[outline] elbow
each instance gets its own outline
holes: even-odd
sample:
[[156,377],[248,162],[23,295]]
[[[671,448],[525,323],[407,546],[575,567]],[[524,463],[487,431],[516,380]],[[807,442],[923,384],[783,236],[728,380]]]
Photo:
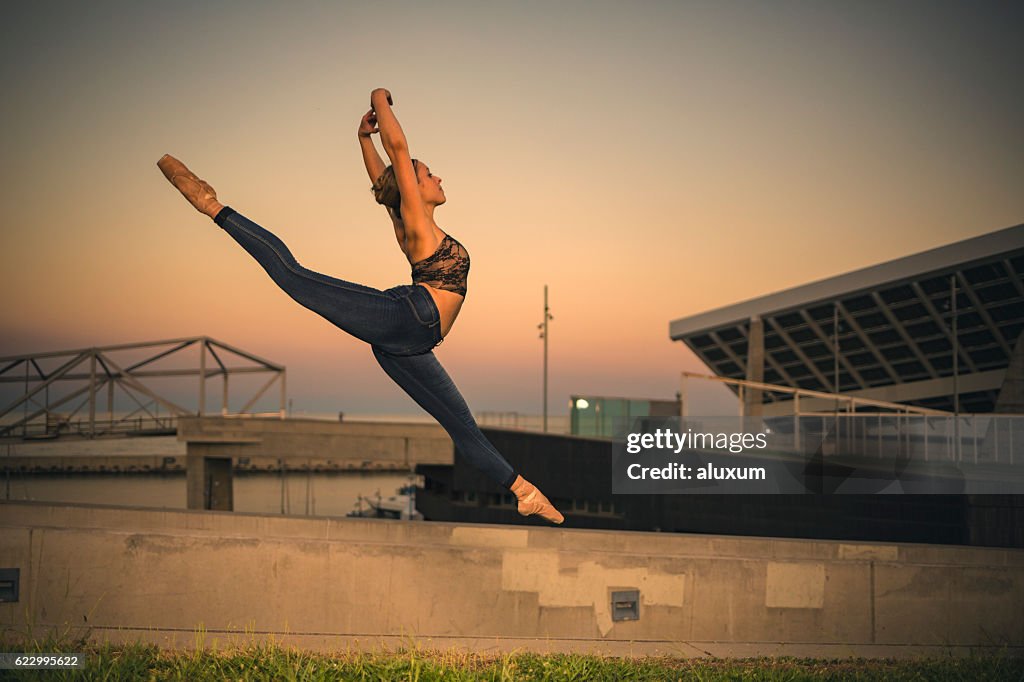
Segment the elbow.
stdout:
[[389,157],[393,160],[396,154],[409,151],[407,142],[403,136],[400,136],[397,140],[389,136],[382,137],[382,144]]

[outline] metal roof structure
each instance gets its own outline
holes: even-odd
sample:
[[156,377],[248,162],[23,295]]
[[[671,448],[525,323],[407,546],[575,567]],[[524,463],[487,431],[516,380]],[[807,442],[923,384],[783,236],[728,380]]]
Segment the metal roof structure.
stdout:
[[[670,338],[683,342],[718,376],[740,379],[757,378],[771,384],[901,402],[952,412],[954,408],[954,379],[961,412],[992,412],[1009,363],[1024,328],[1024,228],[1022,224],[930,250],[670,322]],[[754,323],[759,326],[754,339],[763,334],[763,347],[758,349],[751,364],[748,343]],[[766,393],[768,401],[781,399]],[[753,367],[763,357],[763,367]]]

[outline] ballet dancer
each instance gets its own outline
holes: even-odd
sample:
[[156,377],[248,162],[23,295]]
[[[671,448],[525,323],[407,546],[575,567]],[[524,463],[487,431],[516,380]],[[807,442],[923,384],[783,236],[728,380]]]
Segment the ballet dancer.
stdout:
[[[560,525],[565,519],[536,487],[519,475],[481,432],[458,389],[431,350],[449,333],[465,299],[470,259],[465,247],[439,227],[434,219],[435,209],[447,201],[441,181],[424,162],[411,158],[407,139],[392,109],[393,99],[387,89],[379,88],[371,92],[370,109],[362,116],[357,133],[362,155],[376,201],[385,206],[392,221],[397,241],[412,268],[412,284],[393,287],[383,291],[317,273],[301,266],[279,238],[219,201],[213,188],[171,155],[164,155],[157,164],[165,176],[198,211],[206,215],[238,242],[267,272],[273,281],[295,301],[357,338],[369,343],[380,366],[406,393],[445,428],[458,450],[487,476],[516,496],[520,515],[536,515]],[[378,132],[391,165],[385,167],[371,136]]]

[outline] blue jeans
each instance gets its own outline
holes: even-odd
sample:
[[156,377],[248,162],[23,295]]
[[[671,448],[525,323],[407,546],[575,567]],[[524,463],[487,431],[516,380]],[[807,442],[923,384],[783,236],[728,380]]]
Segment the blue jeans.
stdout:
[[371,345],[375,357],[383,369],[413,400],[438,421],[451,437],[458,451],[471,463],[504,488],[510,488],[518,474],[480,431],[460,392],[431,350],[442,340],[440,314],[430,293],[420,285],[401,285],[383,291],[316,273],[299,265],[284,243],[274,235],[226,206],[215,218],[215,222],[257,260],[277,285],[296,301],[341,329]]

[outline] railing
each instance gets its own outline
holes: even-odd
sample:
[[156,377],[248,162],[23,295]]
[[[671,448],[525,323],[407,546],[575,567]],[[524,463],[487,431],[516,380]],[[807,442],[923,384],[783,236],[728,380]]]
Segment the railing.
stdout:
[[1024,463],[1024,415],[979,414],[935,416],[929,415],[841,413],[764,418],[764,423],[772,429],[772,444],[780,449],[841,456],[893,458],[923,461],[984,464],[1007,464]]
[[174,432],[177,428],[177,416],[142,416],[117,419],[96,419],[91,421],[87,418],[70,419],[52,414],[46,421],[35,421],[19,424],[8,432],[6,436],[35,439],[42,438],[53,438],[67,435],[104,437],[102,436],[137,434],[143,432]]
[[685,416],[688,408],[687,391],[689,379],[716,382],[736,387],[741,415],[745,407],[745,399],[748,395],[773,394],[787,397],[791,414],[808,414],[807,410],[801,410],[801,398],[810,402],[815,400],[834,405],[834,409],[830,409],[830,413],[843,411],[849,413],[853,413],[859,410],[884,411],[906,414],[925,415],[946,415],[951,413],[907,404],[859,397],[850,395],[824,392],[766,383],[683,371],[681,375],[680,395],[681,399],[681,413]]
[[[541,432],[543,428],[543,417],[539,415],[528,415],[512,411],[504,412],[489,411],[478,413],[475,417],[479,425]],[[569,416],[548,416],[548,433],[563,434],[569,434]]]
[[[738,394],[741,420],[747,393],[774,393],[788,397],[790,414],[767,416],[763,420],[773,431],[772,442],[778,449],[801,453],[941,462],[1011,464],[1024,462],[1024,415],[984,414],[957,414],[905,404],[816,391],[688,372],[681,372],[682,415],[685,419],[687,384],[692,380],[712,381],[734,386]],[[808,404],[836,406],[825,412],[805,409]],[[751,414],[750,419],[761,419]]]
[[[123,435],[144,435],[148,433],[174,433],[177,429],[179,416],[173,415],[127,416],[110,419],[96,419],[92,421],[86,417],[72,419],[69,415],[51,414],[44,420],[37,420],[16,425],[3,434],[8,437],[32,439],[55,438],[63,436],[104,437]],[[251,419],[280,418],[280,412],[274,411],[234,414],[213,414],[205,416],[240,420]]]

